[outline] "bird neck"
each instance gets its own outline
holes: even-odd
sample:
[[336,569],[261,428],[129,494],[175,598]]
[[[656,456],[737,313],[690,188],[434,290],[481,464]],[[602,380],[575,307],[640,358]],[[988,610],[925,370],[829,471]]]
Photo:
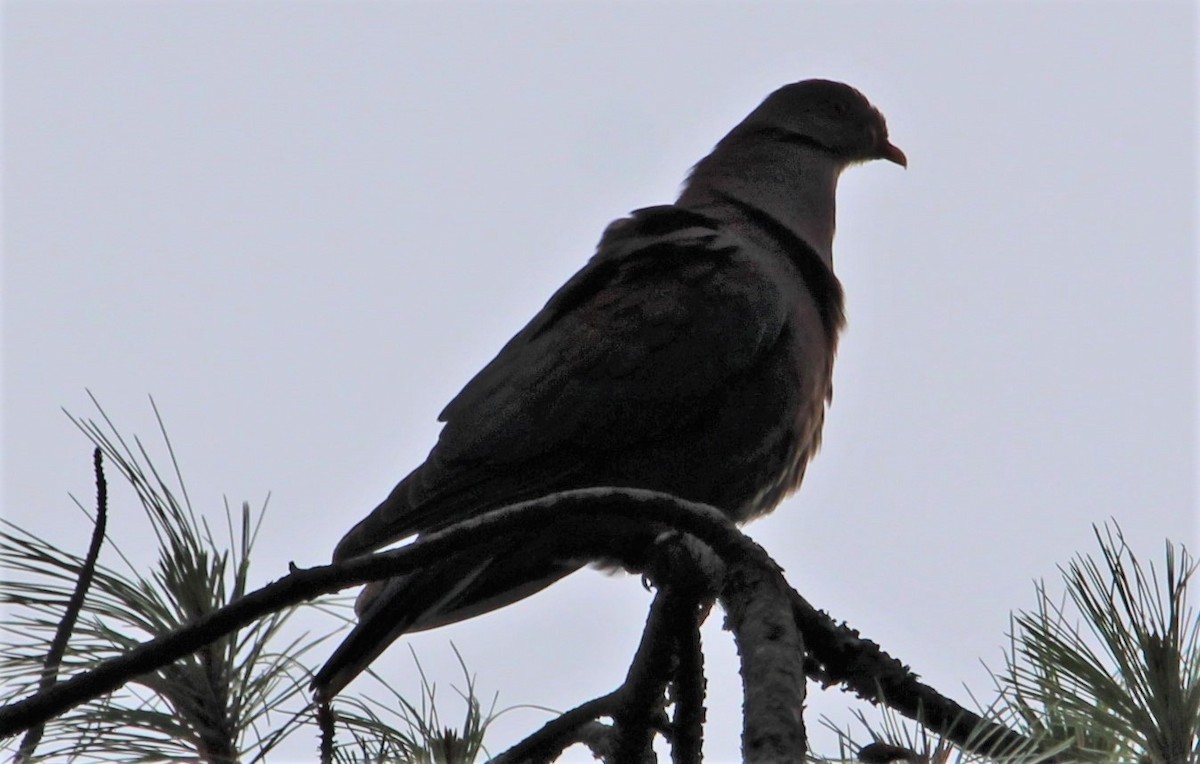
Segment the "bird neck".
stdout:
[[835,230],[836,186],[845,163],[821,150],[806,145],[734,135],[728,137],[694,167],[676,204],[680,207],[742,219],[746,215],[736,207],[752,208],[766,215],[811,246],[832,269],[832,246]]

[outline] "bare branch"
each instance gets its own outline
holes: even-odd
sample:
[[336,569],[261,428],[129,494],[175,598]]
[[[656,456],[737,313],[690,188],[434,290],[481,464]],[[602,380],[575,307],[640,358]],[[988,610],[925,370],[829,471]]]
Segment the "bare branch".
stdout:
[[[575,742],[587,742],[597,756],[605,761],[643,761],[652,759],[652,732],[664,727],[665,688],[679,676],[677,655],[681,644],[698,644],[700,604],[708,596],[715,583],[706,579],[708,573],[693,555],[697,552],[680,536],[675,536],[655,545],[647,574],[658,584],[659,590],[651,607],[642,637],[623,684],[615,691],[564,714],[493,760],[494,764],[550,761]],[[614,721],[613,726],[595,725],[595,719],[609,715]],[[692,683],[703,685],[702,675]]]
[[677,652],[677,665],[672,685],[672,697],[675,707],[672,723],[672,764],[699,764],[703,759],[703,725],[706,719],[705,699],[706,683],[704,672],[704,661],[698,619],[694,628],[680,634]]
[[329,701],[325,699],[317,699],[316,704],[316,718],[320,732],[319,752],[321,764],[332,764],[334,757],[334,734],[336,718]]
[[[55,685],[66,648],[94,577],[96,563],[105,536],[107,520],[107,483],[104,475],[102,450],[97,446],[93,452],[93,460],[97,498],[97,514],[88,550],[81,566],[76,585],[50,646],[43,667],[38,692],[42,693]],[[15,758],[15,762],[27,762],[31,761],[44,732],[44,724],[39,724],[28,729],[22,740]]]
[[[620,762],[644,760],[651,747],[654,728],[662,726],[666,687],[672,676],[677,633],[680,628],[688,628],[688,619],[694,629],[694,616],[688,617],[689,599],[681,596],[668,585],[661,585],[652,605],[641,641],[629,668],[625,681],[617,692],[621,702],[612,716],[617,735],[613,760]],[[694,603],[690,609],[694,612]]]
[[504,508],[429,536],[401,549],[369,555],[336,564],[298,570],[220,609],[207,613],[175,632],[148,641],[124,654],[34,695],[0,708],[0,738],[16,734],[82,703],[112,692],[134,677],[158,669],[267,614],[319,596],[364,583],[403,574],[443,558],[446,554],[493,543],[503,534],[526,530],[531,526],[550,526],[566,516],[596,523],[598,531],[609,524],[613,533],[592,533],[568,540],[577,550],[589,551],[597,557],[627,555],[628,534],[618,532],[632,524],[654,523],[676,528],[700,538],[719,552],[729,553],[747,541],[717,509],[656,492],[636,489],[593,488],[559,493]]
[[[338,564],[299,570],[187,625],[25,699],[0,708],[0,738],[17,734],[80,704],[114,691],[132,678],[160,668],[269,613],[349,587],[410,572],[452,553],[492,544],[507,534],[545,527],[567,532],[566,516],[596,531],[563,539],[574,553],[630,559],[630,526],[668,527],[696,537],[728,564],[730,577],[721,596],[743,653],[743,677],[760,676],[772,683],[771,689],[747,698],[745,744],[767,750],[777,742],[790,750],[802,750],[803,733],[796,717],[804,690],[792,663],[802,660],[797,624],[814,659],[804,666],[810,677],[828,684],[843,683],[864,698],[885,703],[938,729],[957,743],[985,722],[919,681],[907,668],[852,630],[835,623],[789,588],[765,551],[738,530],[716,509],[661,493],[637,489],[593,488],[559,493],[504,508],[429,536],[401,549],[369,555]],[[990,741],[1007,741],[1024,739],[1002,726],[986,723]],[[760,613],[771,628],[757,630],[750,622],[750,613]],[[789,598],[791,617],[779,619],[781,594]],[[789,740],[773,740],[774,730],[793,727]],[[768,648],[750,655],[750,645]],[[763,603],[751,602],[762,595]]]
[[806,665],[807,676],[826,687],[837,683],[873,704],[883,704],[918,722],[964,749],[983,754],[996,751],[1028,749],[1029,742],[1024,736],[1001,725],[986,720],[921,682],[911,669],[882,650],[877,643],[861,637],[858,631],[837,623],[827,614],[818,610],[796,591],[788,590],[792,615],[803,635],[810,660]]
[[805,695],[804,644],[792,615],[788,597],[791,590],[777,565],[755,544],[733,559],[725,558],[729,567],[721,600],[727,615],[726,627],[733,631],[742,663],[741,670],[744,692],[742,751],[744,762],[804,761],[806,751],[806,737],[802,714]]
[[583,742],[581,732],[600,717],[613,715],[621,700],[619,690],[586,702],[560,715],[546,724],[537,731],[490,761],[489,764],[519,764],[549,762],[561,754],[563,750],[577,742]]

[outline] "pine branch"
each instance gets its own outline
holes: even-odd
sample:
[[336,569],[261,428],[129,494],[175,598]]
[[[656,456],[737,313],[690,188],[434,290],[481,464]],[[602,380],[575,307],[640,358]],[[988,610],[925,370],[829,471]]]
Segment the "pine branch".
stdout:
[[[429,536],[406,547],[330,565],[293,570],[289,575],[195,620],[172,633],[143,643],[125,654],[34,695],[0,708],[0,737],[8,737],[116,689],[137,676],[159,669],[270,613],[345,588],[406,573],[456,552],[494,544],[499,537],[531,527],[550,527],[565,514],[594,523],[601,532],[563,539],[563,543],[597,558],[630,556],[628,527],[635,522],[638,527],[669,527],[696,537],[725,561],[734,584],[727,584],[721,598],[730,613],[761,607],[777,629],[794,634],[798,623],[817,661],[805,667],[815,679],[847,675],[851,687],[861,694],[869,694],[860,680],[874,668],[887,679],[883,682],[912,692],[883,693],[878,700],[903,706],[902,713],[911,714],[916,698],[927,719],[934,710],[952,735],[961,735],[985,722],[921,683],[906,668],[852,631],[836,625],[792,591],[766,553],[713,508],[660,493],[635,489],[594,488],[564,492],[504,508]],[[775,631],[756,632],[751,627],[736,634],[745,661],[751,644],[772,648],[756,654],[760,664],[752,670],[769,682],[772,676],[789,676],[787,683],[776,683],[794,699],[780,704],[770,692],[755,698],[755,712],[747,714],[746,741],[759,740],[758,730],[774,723],[795,724],[796,681],[801,675],[793,669],[773,669],[802,661],[798,634],[781,640]],[[775,605],[752,605],[742,599],[764,595]],[[1017,734],[986,722],[998,735],[1011,737]],[[792,617],[779,619],[777,614],[788,611],[788,597]],[[736,628],[742,619],[732,617]]]
[[[104,475],[102,451],[99,446],[93,450],[93,460],[97,498],[97,512],[89,547],[80,570],[76,585],[48,650],[38,688],[39,693],[45,692],[56,683],[66,648],[94,577],[96,564],[105,535],[107,522],[107,483]],[[27,730],[15,758],[17,762],[31,762],[44,732],[44,724],[39,724]]]

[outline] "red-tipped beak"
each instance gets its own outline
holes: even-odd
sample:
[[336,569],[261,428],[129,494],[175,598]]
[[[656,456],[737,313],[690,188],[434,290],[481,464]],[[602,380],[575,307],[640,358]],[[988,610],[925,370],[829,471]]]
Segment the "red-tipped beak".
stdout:
[[906,156],[902,150],[888,141],[883,147],[880,154],[880,158],[888,160],[901,166],[907,168],[907,160]]

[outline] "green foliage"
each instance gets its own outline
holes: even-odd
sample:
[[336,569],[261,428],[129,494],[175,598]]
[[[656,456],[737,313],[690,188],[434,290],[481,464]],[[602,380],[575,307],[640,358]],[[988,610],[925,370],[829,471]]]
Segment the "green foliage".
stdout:
[[[1141,564],[1116,526],[1094,530],[1100,547],[1099,560],[1081,554],[1062,569],[1066,595],[1058,605],[1041,582],[1037,586],[1037,602],[1033,611],[1016,613],[1005,672],[994,674],[999,697],[982,715],[1026,735],[1033,743],[1027,751],[1009,751],[1000,757],[984,757],[967,752],[884,709],[881,723],[873,726],[860,712],[857,719],[873,742],[908,752],[907,761],[941,764],[1003,760],[1032,763],[1060,754],[1070,761],[1151,764],[1200,763],[1200,619],[1189,596],[1189,583],[1198,567],[1185,549],[1166,543],[1163,567]],[[861,749],[861,739],[825,721],[839,736],[839,758],[813,758],[825,762],[853,759]]]
[[[414,705],[385,684],[391,696],[387,702],[364,697],[344,697],[335,701],[336,726],[338,741],[333,761],[349,764],[353,762],[404,762],[414,764],[472,764],[483,751],[483,738],[488,725],[503,712],[495,713],[495,697],[490,708],[485,713],[476,695],[474,681],[461,657],[456,651],[465,681],[465,689],[457,692],[467,708],[459,729],[443,723],[438,710],[436,685],[428,680],[414,654],[414,660],[421,678],[421,697],[419,705]],[[376,680],[384,681],[373,672],[368,671]]]
[[[1004,679],[1016,709],[1033,732],[1071,743],[1102,761],[1137,761],[1149,764],[1172,764],[1200,760],[1200,621],[1188,596],[1188,584],[1197,566],[1186,550],[1167,543],[1162,569],[1141,564],[1116,528],[1096,532],[1102,551],[1101,562],[1080,555],[1063,570],[1068,602],[1059,606],[1039,585],[1037,607],[1033,612],[1016,614],[1013,648]],[[1074,624],[1081,617],[1083,628]]]
[[[161,670],[137,678],[125,688],[101,700],[75,708],[47,725],[37,756],[132,761],[182,761],[227,762],[261,757],[297,726],[294,719],[278,719],[278,709],[303,697],[308,671],[297,661],[320,640],[304,635],[287,640],[281,632],[296,609],[283,609]],[[254,516],[247,504],[237,514],[225,508],[225,539],[218,539],[206,521],[198,519],[188,498],[169,439],[161,430],[174,473],[170,482],[155,467],[141,441],[126,442],[101,410],[102,422],[71,419],[99,447],[135,492],[158,540],[158,558],[147,571],[134,564],[111,538],[103,551],[117,554],[122,567],[99,563],[63,664],[63,674],[72,674],[123,653],[143,641],[167,633],[246,594],[250,581],[250,556],[263,511]],[[0,590],[7,613],[0,667],[7,702],[35,689],[47,645],[54,634],[83,565],[82,558],[6,522],[0,532],[0,563],[8,570]]]
[[[1027,749],[1003,752],[1002,760],[1033,764],[1063,753],[1070,761],[1200,764],[1200,622],[1187,588],[1198,567],[1187,551],[1167,543],[1162,567],[1141,564],[1115,526],[1096,532],[1100,557],[1078,556],[1062,569],[1066,593],[1057,603],[1040,583],[1033,611],[1016,613],[1005,670],[994,675],[999,696],[983,715],[1029,737]],[[313,716],[307,690],[311,672],[300,659],[326,637],[285,636],[285,626],[298,608],[285,608],[162,669],[136,678],[116,693],[72,710],[46,724],[37,759],[141,762],[188,761],[218,764],[259,761]],[[158,540],[157,559],[148,569],[134,564],[110,538],[101,557],[118,556],[121,566],[100,562],[62,664],[63,676],[80,672],[244,596],[250,588],[250,558],[263,511],[225,509],[224,535],[219,537],[193,509],[160,418],[159,425],[172,467],[169,479],[157,470],[139,439],[127,444],[101,409],[101,422],[73,419],[133,489]],[[83,558],[0,520],[0,601],[5,607],[5,629],[0,645],[2,703],[36,691],[49,645],[84,566]],[[459,727],[445,725],[439,717],[435,687],[421,671],[421,698],[415,706],[393,690],[386,702],[345,694],[336,701],[334,761],[470,764],[483,752],[482,738],[495,713],[495,704],[484,713],[462,659],[466,713]],[[877,759],[939,763],[996,761],[965,751],[885,710],[878,726],[858,717],[874,747],[864,753]],[[841,758],[812,761],[848,760],[865,752],[850,733],[837,729]],[[344,603],[304,605],[330,611],[345,622]],[[15,751],[20,741],[10,738],[0,750]]]
[[[313,716],[307,687],[312,676],[304,655],[329,636],[285,636],[285,626],[299,608],[285,608],[215,642],[167,667],[139,677],[108,697],[75,708],[48,723],[36,754],[37,760],[226,763],[259,761]],[[194,512],[161,417],[158,422],[171,465],[169,478],[157,469],[140,439],[127,443],[97,403],[102,422],[72,419],[133,489],[157,539],[157,560],[148,567],[134,562],[109,538],[100,559],[116,555],[119,566],[99,562],[60,671],[66,677],[122,654],[142,642],[167,633],[246,594],[251,589],[250,558],[266,505],[255,514],[245,503],[237,514],[225,506],[223,535],[214,534],[206,519]],[[36,691],[48,648],[83,568],[85,559],[0,519],[0,603],[5,607],[5,628],[0,641],[0,702],[7,703]],[[496,714],[483,713],[464,665],[466,716],[460,730],[442,725],[435,704],[435,687],[422,675],[422,699],[415,707],[392,690],[391,705],[347,694],[338,700],[339,730],[349,739],[337,749],[336,761],[469,764],[481,753],[483,731]],[[346,623],[346,599],[301,606],[326,611]],[[0,751],[16,752],[21,740],[14,738],[0,744]]]

